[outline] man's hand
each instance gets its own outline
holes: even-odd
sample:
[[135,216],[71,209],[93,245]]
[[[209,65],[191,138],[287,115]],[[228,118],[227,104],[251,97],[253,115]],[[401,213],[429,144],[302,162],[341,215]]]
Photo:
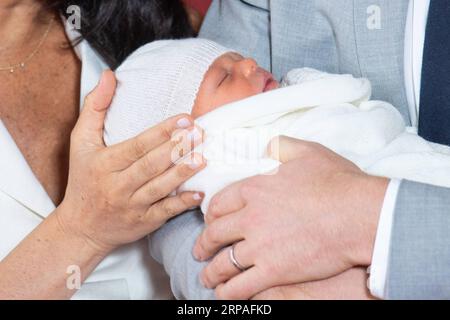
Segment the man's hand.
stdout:
[[259,294],[252,299],[256,300],[371,300],[375,299],[370,293],[367,287],[367,274],[365,268],[353,268],[341,274],[329,279],[294,285],[273,288],[265,291]]
[[201,279],[207,288],[216,288],[219,284],[226,283],[216,289],[216,296],[223,299],[248,299],[269,288],[329,278],[339,274],[355,266],[366,266],[370,264],[378,221],[388,183],[387,179],[368,176],[352,163],[319,144],[281,137],[279,159],[283,164],[276,175],[257,176],[232,185],[213,198],[206,217],[207,227],[197,241],[194,251],[195,258],[206,261],[223,248],[236,242],[235,255],[238,262],[248,270],[241,273],[231,262],[229,256],[231,248],[227,248],[217,255],[202,273]]

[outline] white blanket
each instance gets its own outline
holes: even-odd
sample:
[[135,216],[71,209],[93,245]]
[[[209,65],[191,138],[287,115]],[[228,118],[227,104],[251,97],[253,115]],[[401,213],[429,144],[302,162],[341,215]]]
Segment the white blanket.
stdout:
[[272,173],[281,163],[266,157],[266,148],[272,138],[281,135],[312,141],[320,143],[353,162],[366,172],[374,175],[405,179],[442,186],[450,187],[450,148],[428,142],[418,136],[415,129],[406,127],[400,113],[390,104],[379,101],[369,101],[371,93],[370,82],[366,79],[357,79],[349,75],[336,75],[323,73],[312,69],[297,69],[290,72],[285,81],[285,87],[224,106],[198,119],[197,124],[206,131],[206,142],[195,151],[201,152],[208,161],[208,167],[180,187],[179,191],[195,190],[205,192],[205,199],[202,205],[202,211],[206,213],[211,198],[218,192],[232,183],[254,175]]

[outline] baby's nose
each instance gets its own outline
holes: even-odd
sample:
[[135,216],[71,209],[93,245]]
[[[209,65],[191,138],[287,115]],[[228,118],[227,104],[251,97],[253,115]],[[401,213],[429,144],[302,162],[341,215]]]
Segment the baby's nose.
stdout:
[[249,77],[251,75],[257,70],[258,66],[257,62],[253,59],[249,58],[247,58],[238,62],[237,65],[239,69],[245,77]]

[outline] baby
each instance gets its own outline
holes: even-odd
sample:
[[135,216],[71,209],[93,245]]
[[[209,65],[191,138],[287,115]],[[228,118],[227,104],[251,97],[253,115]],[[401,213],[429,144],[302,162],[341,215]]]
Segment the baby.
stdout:
[[109,111],[105,127],[105,141],[107,145],[115,144],[135,136],[146,129],[158,124],[170,117],[183,113],[191,114],[195,118],[201,117],[207,113],[227,104],[268,91],[278,88],[279,84],[269,72],[259,67],[253,59],[245,58],[235,52],[209,40],[199,39],[187,39],[185,40],[167,40],[154,42],[139,49],[128,58],[116,71],[118,86],[115,97]]
[[357,79],[349,75],[334,75],[310,69],[297,69],[290,72],[280,85],[269,72],[260,68],[254,60],[245,58],[233,51],[208,40],[194,39],[155,42],[138,49],[117,70],[118,87],[105,123],[105,144],[111,145],[133,137],[172,116],[182,113],[192,113],[198,125],[206,131],[206,139],[200,149],[208,163],[207,167],[180,187],[180,191],[199,191],[206,194],[201,209],[205,214],[211,197],[229,184],[254,175],[272,173],[281,163],[267,156],[266,151],[269,142],[275,137],[281,135],[318,142],[350,160],[370,174],[403,179],[450,187],[450,148],[428,143],[417,135],[412,128],[406,128],[400,113],[390,104],[379,101],[370,101],[371,87],[368,79]]

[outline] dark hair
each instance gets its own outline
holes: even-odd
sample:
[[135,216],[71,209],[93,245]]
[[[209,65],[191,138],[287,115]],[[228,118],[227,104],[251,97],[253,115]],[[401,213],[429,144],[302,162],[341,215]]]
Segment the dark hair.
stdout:
[[117,68],[131,53],[144,44],[161,39],[177,39],[195,36],[191,26],[184,6],[181,0],[47,0],[52,8],[58,10],[60,14],[68,16],[67,11],[68,6],[75,5],[81,9],[81,34],[83,39],[87,40],[94,49],[99,53],[112,69]]

